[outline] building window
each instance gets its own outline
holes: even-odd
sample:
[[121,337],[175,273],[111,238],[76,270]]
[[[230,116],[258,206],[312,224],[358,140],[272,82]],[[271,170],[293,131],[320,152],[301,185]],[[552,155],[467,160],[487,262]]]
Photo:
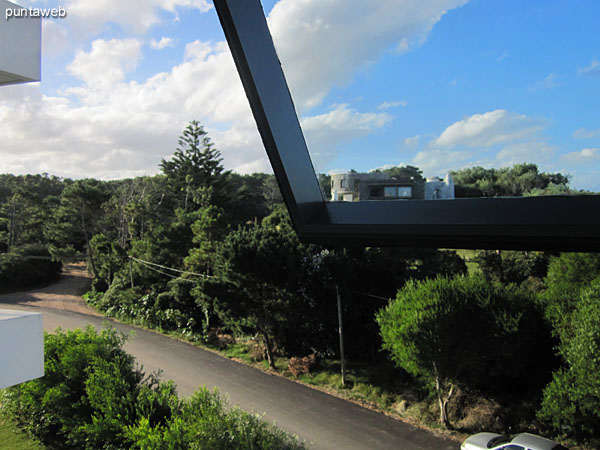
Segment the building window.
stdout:
[[346,179],[341,179],[340,182],[340,187],[343,188],[347,188],[348,184]]
[[397,187],[395,186],[388,186],[384,187],[384,197],[389,198],[393,197],[397,197]]
[[379,186],[371,186],[369,190],[369,197],[372,198],[380,198],[384,196],[383,187]]
[[412,188],[410,187],[398,187],[398,197],[405,198],[411,198],[412,196]]

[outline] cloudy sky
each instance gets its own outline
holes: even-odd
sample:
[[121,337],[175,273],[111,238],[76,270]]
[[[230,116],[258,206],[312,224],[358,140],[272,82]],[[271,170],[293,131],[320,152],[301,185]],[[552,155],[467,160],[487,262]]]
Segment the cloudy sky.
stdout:
[[[499,167],[533,161],[543,170],[572,174],[572,187],[600,191],[600,34],[598,28],[600,1],[590,0],[262,0],[317,171],[326,172],[355,169],[361,172],[392,165],[413,164],[429,175],[443,175],[449,170],[472,166]],[[223,155],[225,167],[241,173],[271,171],[211,0],[18,0],[19,5],[38,8],[63,7],[68,17],[43,21],[42,82],[0,88],[0,173],[46,173],[73,178],[92,177],[111,179],[157,173],[160,160],[173,154],[179,134],[190,120],[199,120]]]

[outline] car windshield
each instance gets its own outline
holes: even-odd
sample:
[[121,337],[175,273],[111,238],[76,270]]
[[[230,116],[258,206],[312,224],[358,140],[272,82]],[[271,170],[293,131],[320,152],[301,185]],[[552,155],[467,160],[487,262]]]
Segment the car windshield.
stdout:
[[500,436],[492,438],[488,443],[486,448],[490,449],[499,445],[510,442],[511,439],[510,436]]

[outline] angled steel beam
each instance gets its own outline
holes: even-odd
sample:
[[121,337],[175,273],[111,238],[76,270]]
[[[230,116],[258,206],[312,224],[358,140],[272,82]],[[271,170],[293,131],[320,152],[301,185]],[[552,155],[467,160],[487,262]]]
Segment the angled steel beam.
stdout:
[[213,0],[266,150],[297,233],[302,241],[346,245],[386,245],[461,248],[551,249],[556,250],[600,251],[600,195],[460,199],[444,200],[419,200],[348,202],[324,202],[289,90],[275,50],[260,0]]

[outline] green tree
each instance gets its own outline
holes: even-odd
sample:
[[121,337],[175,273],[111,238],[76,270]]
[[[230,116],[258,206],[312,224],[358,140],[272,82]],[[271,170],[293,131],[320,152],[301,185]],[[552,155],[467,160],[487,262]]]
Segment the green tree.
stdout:
[[405,166],[398,166],[386,169],[382,171],[387,174],[393,178],[397,180],[406,180],[423,181],[424,179],[422,172],[418,167],[409,165]]
[[529,295],[513,286],[506,286],[490,283],[482,277],[438,277],[420,282],[409,281],[398,293],[396,299],[378,313],[377,318],[385,350],[389,351],[394,362],[412,375],[423,378],[432,387],[438,398],[441,423],[449,427],[447,405],[457,385],[478,389],[488,392],[498,392],[510,385],[512,390],[517,383],[527,389],[544,379],[544,374],[548,374],[552,363],[551,344],[540,313],[533,308],[533,302]]
[[571,318],[572,331],[568,336],[563,335],[559,347],[559,351],[565,362],[565,367],[555,373],[552,381],[545,390],[541,408],[537,416],[560,435],[575,437],[581,440],[591,440],[598,444],[600,432],[600,279],[596,279],[590,286],[583,289]]
[[51,222],[51,217],[59,202],[59,197],[63,187],[62,181],[58,178],[44,175],[28,175],[22,176],[0,175],[0,251],[8,251],[13,247],[29,244],[47,244],[45,233],[47,229],[47,224]]
[[87,253],[92,271],[95,277],[99,277],[99,270],[96,263],[96,255],[91,245],[92,236],[101,231],[102,208],[104,203],[109,200],[110,196],[106,186],[103,182],[93,179],[81,179],[68,184],[61,193],[60,202],[60,207],[55,211],[53,224],[51,229],[50,238],[51,243],[57,248],[72,248]]
[[556,335],[568,339],[572,331],[571,316],[577,305],[581,289],[588,287],[593,280],[600,276],[600,253],[584,253],[566,252],[550,259],[545,282],[547,289],[538,296],[545,311],[546,316],[552,324]]
[[212,188],[211,203],[223,207],[228,201],[227,184],[230,173],[225,171],[221,163],[222,159],[219,151],[215,149],[205,130],[197,121],[193,120],[186,127],[179,139],[179,145],[171,159],[161,161],[160,167],[175,198],[175,205],[186,211],[191,208],[192,203],[197,204],[197,192],[199,188]]
[[530,192],[538,193],[550,188],[552,191],[568,189],[569,177],[559,173],[551,173],[539,172],[537,165],[529,163],[517,164],[512,167],[486,169],[482,167],[467,168],[452,172],[455,186],[455,197],[482,197],[515,196],[529,195]]
[[497,251],[483,250],[478,252],[477,257],[478,264],[481,270],[488,280],[505,284],[512,283],[521,284],[527,280],[535,279],[538,281],[537,285],[541,287],[541,282],[546,275],[549,262],[549,255],[543,252],[529,251]]
[[220,266],[217,273],[221,279],[227,280],[227,293],[218,300],[225,306],[225,317],[232,319],[243,327],[247,327],[259,333],[263,340],[266,355],[270,366],[275,368],[274,349],[280,336],[291,319],[295,297],[294,292],[296,285],[294,281],[301,263],[301,254],[297,240],[288,234],[266,226],[254,226],[247,229],[239,229],[229,234],[219,248]]

